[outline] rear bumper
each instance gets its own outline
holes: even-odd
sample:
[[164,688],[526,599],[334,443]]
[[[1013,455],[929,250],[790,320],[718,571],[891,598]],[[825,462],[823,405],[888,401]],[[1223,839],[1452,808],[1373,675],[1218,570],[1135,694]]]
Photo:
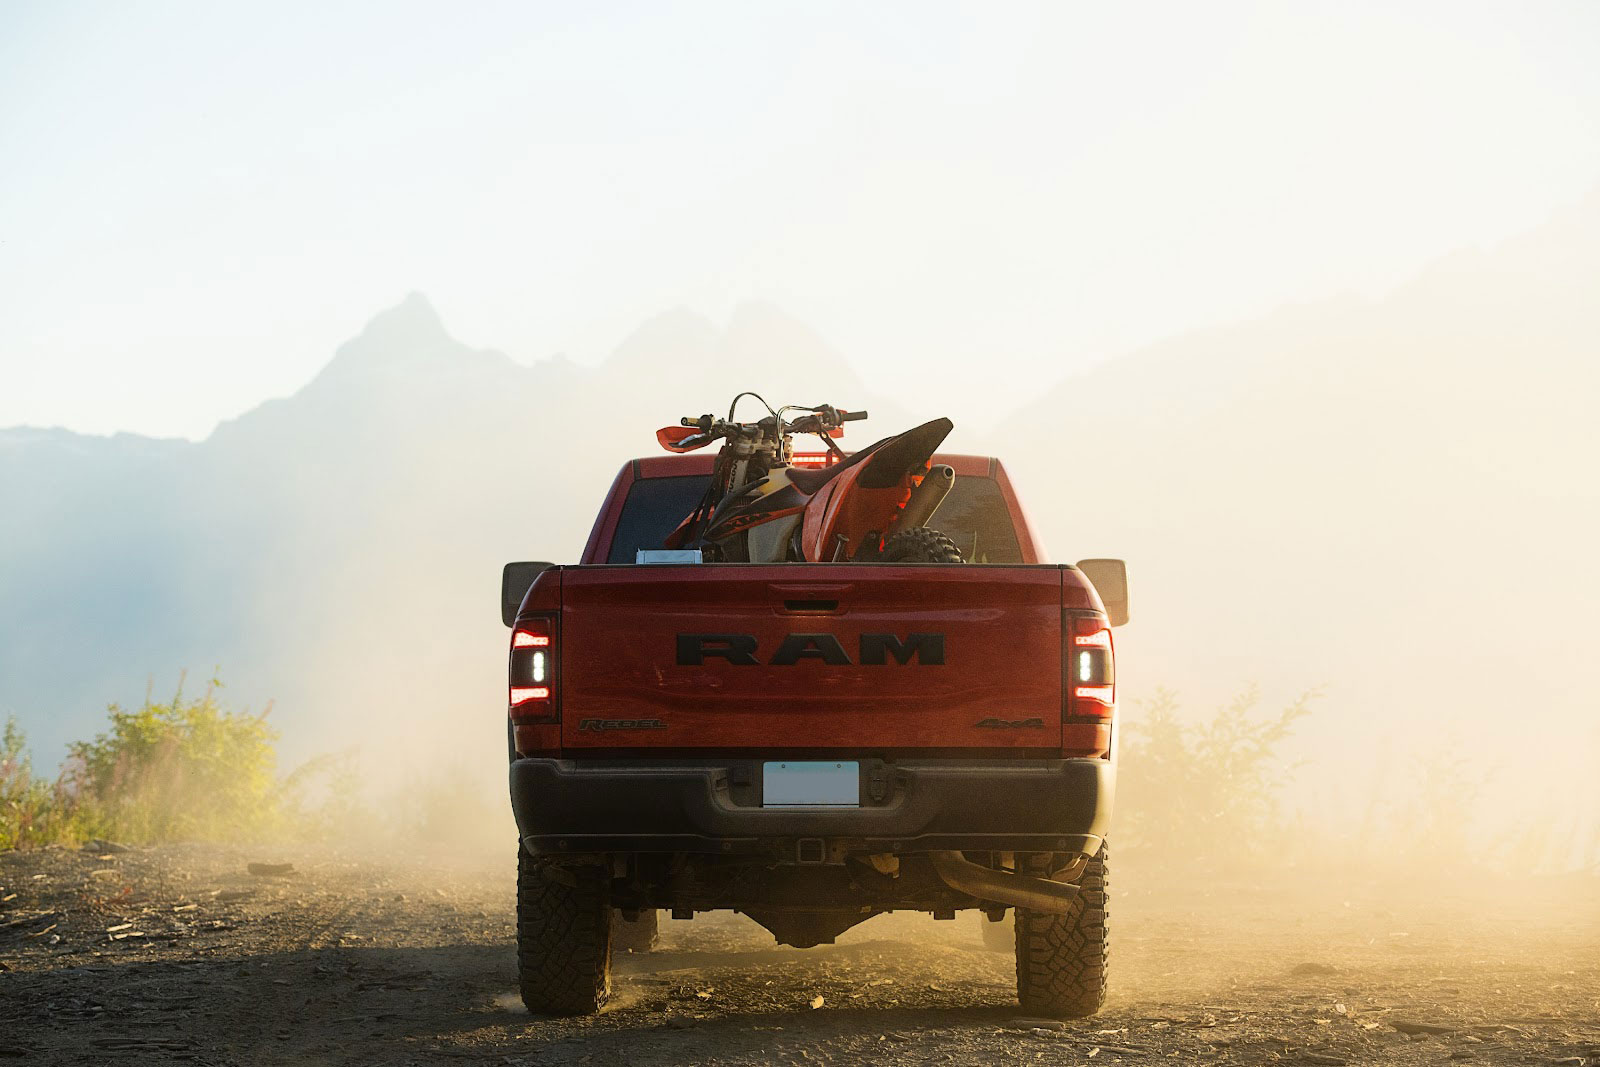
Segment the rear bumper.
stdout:
[[729,765],[643,761],[600,765],[572,760],[525,758],[510,763],[510,794],[520,836],[531,853],[548,854],[603,852],[678,852],[792,855],[796,840],[822,838],[830,848],[897,853],[943,850],[1096,852],[1108,828],[1115,773],[1110,761],[1098,759],[965,761],[948,760],[900,761],[885,765],[893,781],[881,802],[845,809],[763,809],[732,782]]

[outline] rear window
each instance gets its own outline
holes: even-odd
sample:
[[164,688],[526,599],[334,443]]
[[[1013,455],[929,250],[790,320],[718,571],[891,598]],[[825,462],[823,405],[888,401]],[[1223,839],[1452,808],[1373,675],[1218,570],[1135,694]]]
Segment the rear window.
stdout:
[[[969,563],[1018,564],[1023,562],[1018,538],[998,484],[992,478],[960,476],[929,524],[952,539]],[[664,540],[700,502],[710,482],[708,474],[641,479],[631,484],[607,557],[607,563],[634,563],[638,549],[662,549]]]
[[929,525],[951,538],[969,563],[1018,564],[1023,562],[1019,541],[998,483],[992,478],[958,476],[946,498],[929,521]]
[[641,479],[632,483],[609,550],[607,563],[635,563],[636,551],[661,549],[665,539],[699,503],[706,492],[710,481],[709,474]]

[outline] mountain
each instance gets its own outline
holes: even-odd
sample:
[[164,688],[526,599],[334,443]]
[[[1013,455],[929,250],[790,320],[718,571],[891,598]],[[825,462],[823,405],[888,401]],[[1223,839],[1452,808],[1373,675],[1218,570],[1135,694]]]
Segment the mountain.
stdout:
[[1324,712],[1305,728],[1306,754],[1337,755],[1349,789],[1369,782],[1376,769],[1415,788],[1458,755],[1471,756],[1470,791],[1506,798],[1505,814],[1532,793],[1554,790],[1600,802],[1591,782],[1600,747],[1589,668],[1600,592],[1600,420],[1600,197],[1598,192],[1533,232],[1495,247],[1455,253],[1380,300],[1337,299],[1284,309],[1260,320],[1173,339],[1062,382],[1011,421],[1025,430],[1005,444],[1049,543],[1078,555],[1121,555],[1129,559],[1136,621],[1123,635],[1125,678],[1132,693],[1172,684],[1192,699],[1219,703],[1228,687],[1258,678],[1274,700],[1306,686],[1325,685]]
[[0,431],[0,498],[18,503],[0,515],[0,715],[16,714],[44,762],[99,726],[106,702],[139,700],[148,678],[163,696],[187,667],[196,686],[218,671],[232,704],[272,710],[291,756],[355,744],[376,753],[470,752],[475,744],[503,745],[491,711],[502,703],[503,636],[495,606],[500,564],[513,558],[575,559],[611,477],[625,460],[654,450],[653,428],[726,401],[740,386],[756,387],[775,402],[810,396],[819,381],[830,383],[834,402],[858,405],[865,394],[841,358],[807,327],[770,306],[743,305],[724,329],[683,310],[647,322],[596,369],[553,358],[530,366],[453,340],[426,299],[414,294],[374,319],[302,389],[221,425],[202,443],[93,437],[29,428]]
[[[1553,786],[1599,809],[1592,768],[1600,752],[1588,666],[1600,585],[1600,450],[1593,407],[1600,394],[1600,194],[1512,242],[1450,255],[1381,300],[1342,298],[1285,308],[1261,319],[1174,338],[1057,383],[1026,382],[992,440],[955,439],[955,448],[1002,454],[1057,559],[1116,554],[1130,560],[1136,620],[1121,633],[1124,695],[1135,702],[1165,683],[1205,706],[1255,678],[1272,701],[1324,684],[1323,712],[1303,729],[1321,772],[1307,791],[1362,791],[1383,775],[1404,788],[1438,788],[1437,768],[1464,753],[1478,786],[1508,796]],[[223,675],[232,703],[261,707],[271,698],[292,755],[352,744],[389,760],[472,759],[497,750],[504,636],[492,605],[503,560],[575,558],[612,473],[629,457],[652,452],[654,427],[715,407],[741,387],[781,400],[871,407],[874,419],[856,446],[915,421],[884,397],[869,397],[844,358],[808,327],[769,305],[741,306],[723,328],[682,309],[650,319],[594,368],[552,358],[528,365],[454,341],[425,299],[414,295],[377,317],[304,388],[223,425],[199,444],[26,429],[0,431],[0,574],[0,713],[17,713],[46,760],[97,725],[105,702],[137,700],[147,676],[164,692],[182,668]]]

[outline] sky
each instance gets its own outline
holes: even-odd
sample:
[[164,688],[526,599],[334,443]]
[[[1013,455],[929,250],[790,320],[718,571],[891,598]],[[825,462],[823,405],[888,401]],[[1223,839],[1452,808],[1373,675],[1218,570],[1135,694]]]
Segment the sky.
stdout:
[[0,424],[204,438],[218,422],[301,387],[368,318],[414,289],[427,293],[457,337],[531,363],[558,354],[593,364],[650,315],[684,306],[723,321],[741,300],[770,301],[811,324],[853,363],[870,388],[931,410],[954,389],[998,418],[1073,371],[1161,338],[1343,293],[1378,295],[1444,254],[1527,230],[1600,184],[1600,9],[1594,3],[1268,4],[243,3],[0,1]]

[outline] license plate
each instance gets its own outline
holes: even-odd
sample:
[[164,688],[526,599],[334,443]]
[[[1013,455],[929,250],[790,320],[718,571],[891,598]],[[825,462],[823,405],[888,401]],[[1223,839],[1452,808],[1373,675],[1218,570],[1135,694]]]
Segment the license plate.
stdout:
[[827,761],[789,762],[768,762],[763,764],[763,807],[860,807],[859,763],[851,761]]

